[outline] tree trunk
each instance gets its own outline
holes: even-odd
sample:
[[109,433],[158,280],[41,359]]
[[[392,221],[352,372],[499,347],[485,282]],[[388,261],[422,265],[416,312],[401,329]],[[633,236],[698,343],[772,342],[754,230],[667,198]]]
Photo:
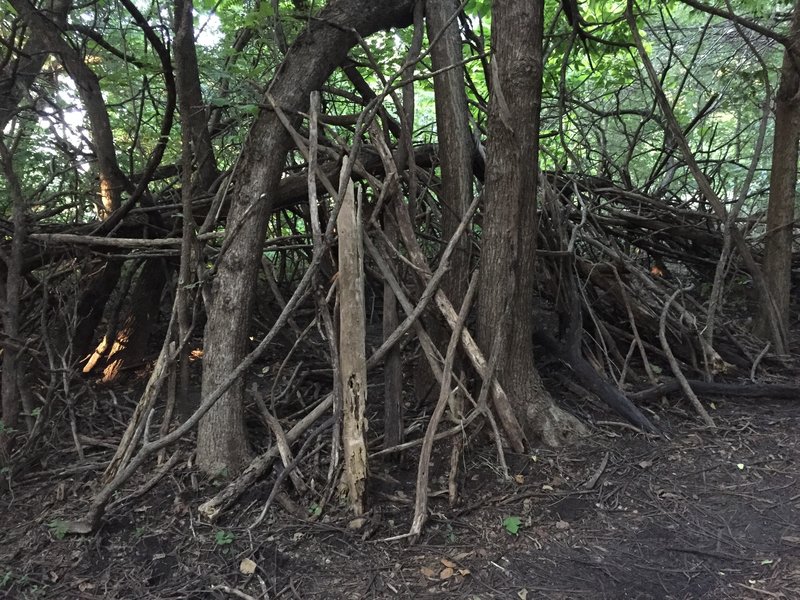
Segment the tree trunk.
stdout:
[[[458,227],[464,214],[472,200],[472,140],[470,135],[468,118],[469,114],[464,82],[463,67],[459,65],[463,59],[458,17],[459,3],[455,0],[426,0],[426,15],[429,40],[436,40],[431,49],[432,68],[438,74],[434,76],[435,108],[441,170],[441,185],[438,195],[441,202],[443,240],[449,240]],[[450,260],[450,269],[443,279],[442,288],[455,307],[460,306],[468,285],[470,262],[470,239],[463,234]]]
[[[796,0],[790,35],[792,47],[785,50],[776,102],[772,164],[770,175],[770,186],[764,266],[764,278],[779,319],[778,328],[785,340],[788,333],[791,284],[791,270],[795,203],[798,199],[797,186],[798,145],[800,138],[800,64],[800,0]],[[762,306],[756,328],[759,335],[771,338],[770,315],[769,307]]]
[[[499,352],[498,375],[528,436],[537,436],[547,445],[556,446],[583,432],[584,428],[576,419],[558,408],[546,390],[534,364],[532,316],[535,286],[534,265],[536,234],[538,136],[542,75],[543,0],[495,0],[492,10],[492,40],[493,52],[486,174],[484,194],[486,205],[481,256],[478,336],[484,353]],[[497,330],[504,331],[505,342],[501,348],[493,349]]]
[[23,250],[27,227],[27,208],[20,181],[14,168],[12,156],[2,139],[0,139],[0,158],[12,206],[13,235],[9,254],[3,256],[6,263],[6,280],[3,287],[5,293],[2,308],[3,338],[2,381],[0,421],[0,467],[7,467],[7,459],[11,452],[13,435],[19,419],[20,391],[18,383],[20,375],[22,345],[20,338],[20,327],[21,323],[20,304],[24,281],[22,274]]
[[179,96],[180,110],[187,113],[185,117],[191,132],[192,158],[196,172],[196,180],[193,187],[198,191],[208,192],[218,175],[215,157],[208,126],[208,121],[202,94],[194,36],[193,19],[193,0],[175,0],[175,36],[174,49],[176,72],[176,85]]
[[[262,110],[244,145],[228,220],[228,231],[236,232],[217,264],[213,290],[213,301],[206,328],[202,393],[204,397],[212,393],[243,358],[246,352],[255,281],[272,201],[275,195],[291,140],[273,110]],[[413,0],[390,1],[332,0],[300,35],[290,49],[270,88],[271,99],[281,106],[296,111],[307,111],[310,92],[319,88],[346,56],[348,51],[357,41],[354,30],[361,36],[367,36],[379,30],[409,24]],[[248,459],[248,452],[243,420],[243,382],[239,381],[231,387],[207,413],[199,425],[197,448],[198,465],[207,472],[213,473],[225,468],[230,475],[240,470]],[[263,103],[270,105],[270,97]]]

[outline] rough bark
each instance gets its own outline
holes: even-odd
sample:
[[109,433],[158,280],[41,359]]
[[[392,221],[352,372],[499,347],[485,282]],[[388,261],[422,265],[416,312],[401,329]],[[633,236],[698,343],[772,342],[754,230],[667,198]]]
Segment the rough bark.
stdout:
[[24,282],[21,271],[24,239],[27,227],[27,208],[20,181],[14,168],[12,157],[4,142],[0,139],[0,161],[2,161],[2,171],[5,177],[12,206],[13,233],[10,254],[3,257],[6,263],[6,279],[3,287],[5,292],[2,308],[3,338],[2,377],[2,387],[0,420],[3,426],[0,430],[0,467],[6,466],[14,429],[17,425],[19,418],[20,397],[18,381],[21,364],[21,346],[19,338],[21,317],[20,312],[20,302]]
[[542,76],[543,0],[496,0],[493,5],[491,87],[485,194],[486,205],[481,256],[478,335],[480,344],[487,355],[492,351],[492,343],[499,328],[506,328],[506,340],[498,361],[499,377],[529,438],[534,435],[549,445],[558,445],[583,432],[583,426],[573,417],[558,408],[546,390],[534,364],[532,312],[535,288],[534,270],[537,193],[538,136]]
[[175,39],[173,48],[176,71],[176,82],[181,112],[185,112],[191,132],[192,156],[196,172],[195,185],[199,191],[208,191],[218,175],[201,87],[194,36],[193,19],[193,2],[189,0],[175,0]]
[[[469,115],[462,68],[460,64],[463,59],[461,40],[457,18],[453,18],[459,9],[459,3],[455,0],[427,0],[426,5],[426,16],[428,28],[428,39],[432,40],[431,57],[433,70],[438,73],[434,78],[436,120],[441,168],[441,186],[438,193],[441,203],[443,240],[451,239],[472,199],[472,154],[473,148],[468,119]],[[450,260],[451,266],[443,281],[442,289],[455,306],[460,306],[467,288],[470,263],[469,255],[470,241],[468,235],[463,235],[460,240]]]
[[[263,242],[270,213],[270,205],[277,189],[291,140],[275,112],[264,110],[259,115],[244,145],[230,212],[228,231],[236,232],[218,263],[213,289],[213,301],[206,328],[202,394],[208,397],[241,361],[246,352],[255,281]],[[333,0],[313,19],[291,47],[270,88],[271,98],[279,105],[297,111],[307,111],[311,91],[319,88],[346,56],[347,52],[357,41],[354,31],[363,37],[382,29],[409,24],[413,4],[411,0],[391,1]],[[232,473],[240,470],[249,458],[243,421],[243,383],[239,381],[229,389],[209,411],[200,423],[197,447],[198,465],[209,473],[225,469]]]
[[[798,200],[797,182],[798,146],[800,139],[800,52],[800,0],[795,0],[790,39],[791,46],[785,50],[776,100],[772,163],[770,175],[770,191],[767,218],[767,229],[763,270],[765,282],[775,306],[779,320],[778,327],[784,338],[788,335],[791,282],[792,247],[795,204]],[[772,329],[769,324],[770,314],[768,307],[762,306],[756,328],[757,332],[764,337],[773,337],[770,333]],[[779,340],[772,340],[778,346]]]

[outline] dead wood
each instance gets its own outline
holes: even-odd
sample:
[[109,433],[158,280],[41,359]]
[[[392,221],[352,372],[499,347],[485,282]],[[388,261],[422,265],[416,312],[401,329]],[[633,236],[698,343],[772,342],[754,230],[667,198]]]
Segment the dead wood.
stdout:
[[[698,394],[709,395],[724,398],[762,398],[766,400],[786,400],[797,401],[800,397],[800,386],[791,384],[784,384],[778,383],[774,384],[764,383],[760,384],[744,383],[712,382],[691,379],[687,381],[692,390]],[[633,402],[642,403],[655,401],[662,397],[673,393],[681,389],[681,383],[676,379],[672,379],[657,385],[629,395]]]

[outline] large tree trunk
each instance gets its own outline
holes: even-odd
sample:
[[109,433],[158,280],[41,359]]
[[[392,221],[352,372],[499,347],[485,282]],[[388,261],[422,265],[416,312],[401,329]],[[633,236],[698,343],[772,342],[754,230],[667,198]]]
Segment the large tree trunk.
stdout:
[[[792,248],[795,204],[798,200],[797,187],[798,144],[800,137],[800,66],[800,0],[796,0],[790,35],[792,47],[785,50],[776,102],[772,164],[770,178],[770,192],[767,219],[765,258],[763,268],[765,281],[780,320],[778,329],[785,340],[788,333],[791,281]],[[769,322],[771,312],[768,307],[762,306],[756,329],[763,337],[772,337]],[[778,346],[780,340],[773,340]]]
[[[546,390],[534,364],[533,340],[534,262],[536,239],[538,136],[542,75],[543,0],[495,0],[492,11],[492,42],[491,89],[485,190],[486,211],[484,220],[479,291],[479,343],[487,356],[499,350],[498,375],[529,438],[534,435],[549,445],[559,445],[583,430],[583,426],[573,417],[558,408]],[[504,332],[505,341],[500,349],[493,349],[497,331]]]
[[[213,289],[213,301],[207,324],[202,390],[204,397],[212,393],[243,358],[246,352],[255,281],[272,202],[281,176],[290,140],[274,111],[264,110],[258,117],[244,145],[228,220],[228,231],[234,231],[227,250],[219,259]],[[346,56],[348,51],[357,41],[353,29],[362,37],[393,26],[407,25],[411,21],[412,0],[332,0],[323,10],[317,19],[313,19],[291,47],[270,88],[270,95],[278,105],[293,111],[307,111],[310,92],[319,88]],[[243,382],[239,381],[228,390],[204,417],[199,426],[197,448],[198,465],[207,472],[214,473],[224,469],[230,474],[239,471],[247,461],[248,451],[243,420]],[[271,104],[268,97],[263,104]]]

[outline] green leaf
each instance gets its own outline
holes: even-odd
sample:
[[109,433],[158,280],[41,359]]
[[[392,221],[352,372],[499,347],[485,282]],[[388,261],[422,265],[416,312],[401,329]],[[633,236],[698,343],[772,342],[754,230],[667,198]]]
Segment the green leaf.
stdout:
[[51,532],[57,539],[62,540],[64,539],[67,533],[68,529],[68,525],[64,520],[57,519],[48,523],[47,525]]
[[234,541],[235,537],[233,533],[229,531],[220,530],[215,533],[215,543],[220,546],[230,545]]
[[520,516],[508,516],[503,521],[503,526],[509,534],[513,535],[517,535],[521,526],[522,522]]

